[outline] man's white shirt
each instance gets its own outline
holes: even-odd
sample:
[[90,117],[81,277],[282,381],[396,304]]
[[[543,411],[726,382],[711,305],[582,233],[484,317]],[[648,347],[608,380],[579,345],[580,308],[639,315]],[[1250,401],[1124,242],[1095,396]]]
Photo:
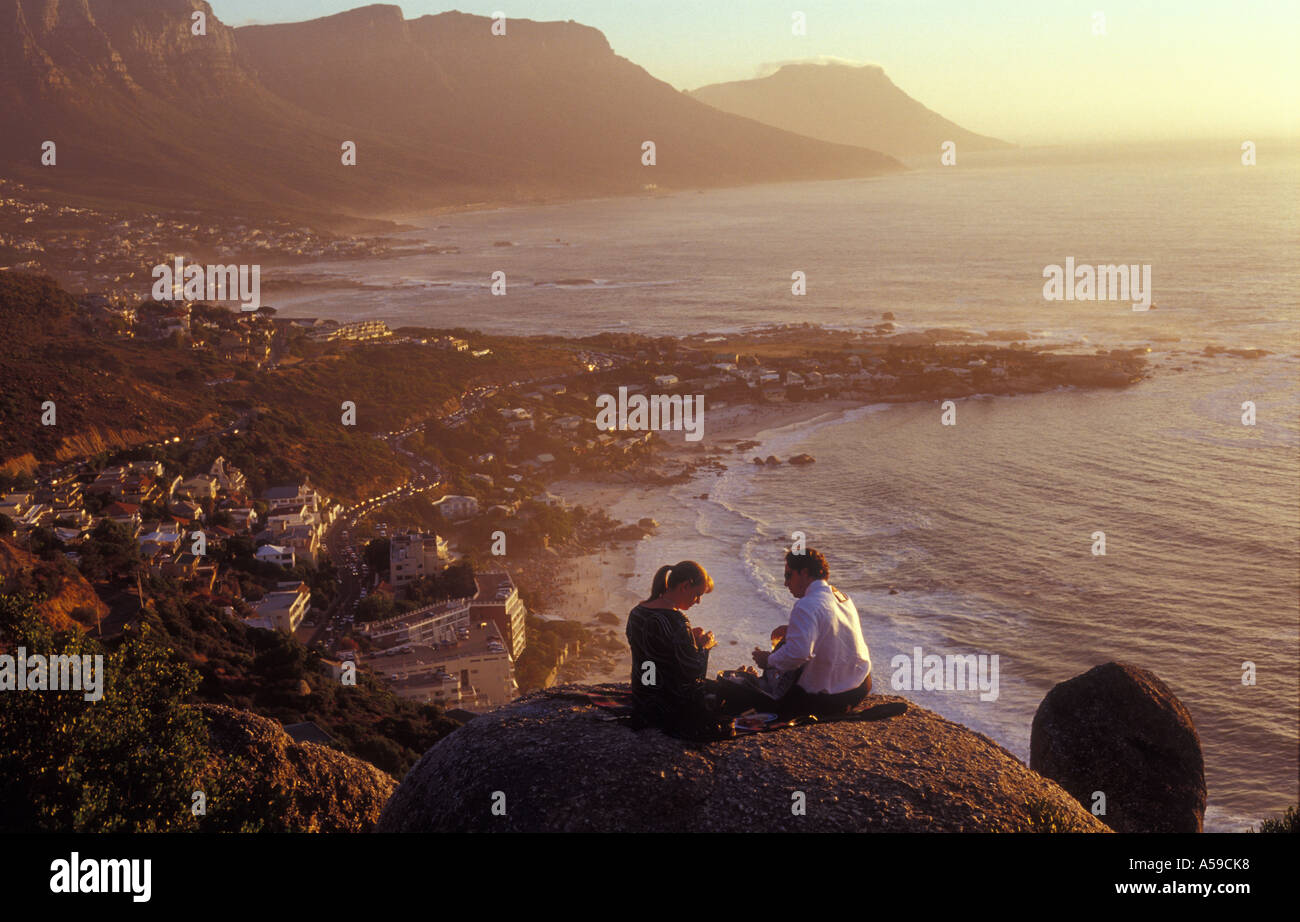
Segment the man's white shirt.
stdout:
[[857,688],[871,672],[870,654],[862,635],[858,613],[853,601],[821,579],[811,583],[805,595],[795,603],[791,613],[785,641],[768,659],[768,666],[784,672],[792,671],[806,665],[797,683],[805,692],[837,694]]

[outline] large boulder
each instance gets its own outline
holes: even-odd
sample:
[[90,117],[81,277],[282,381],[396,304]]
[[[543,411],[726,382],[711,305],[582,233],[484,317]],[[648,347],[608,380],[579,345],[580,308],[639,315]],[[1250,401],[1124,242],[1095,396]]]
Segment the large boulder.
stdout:
[[1106,813],[1099,818],[1117,832],[1201,832],[1207,795],[1200,741],[1190,713],[1167,686],[1149,670],[1112,661],[1055,686],[1043,700],[1032,720],[1030,767],[1059,784],[1090,809],[1097,791],[1104,793]]
[[295,742],[277,721],[224,705],[202,704],[196,706],[208,722],[209,745],[220,788],[208,802],[203,828],[215,831],[236,831],[241,828],[265,832],[371,832],[383,807],[397,786],[396,779],[368,763],[321,744]]
[[[466,724],[435,745],[407,775],[381,816],[377,831],[620,832],[1005,831],[1060,830],[1103,832],[1107,829],[1055,784],[1040,777],[991,740],[915,705],[888,719],[814,724],[703,744],[683,742],[655,729],[633,730],[593,705],[563,696],[574,691],[627,692],[628,685],[562,686],[525,697]],[[898,697],[874,696],[871,705],[903,701]],[[807,815],[795,813],[801,791]]]

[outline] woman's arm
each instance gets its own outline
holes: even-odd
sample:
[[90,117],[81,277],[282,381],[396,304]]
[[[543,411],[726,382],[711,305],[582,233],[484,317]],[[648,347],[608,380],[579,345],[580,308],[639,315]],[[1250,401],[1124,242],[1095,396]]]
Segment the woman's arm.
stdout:
[[674,618],[668,608],[657,613],[652,631],[648,632],[649,652],[660,675],[660,682],[666,686],[687,684],[696,679],[704,678],[708,671],[708,650],[700,649],[695,637],[683,618]]

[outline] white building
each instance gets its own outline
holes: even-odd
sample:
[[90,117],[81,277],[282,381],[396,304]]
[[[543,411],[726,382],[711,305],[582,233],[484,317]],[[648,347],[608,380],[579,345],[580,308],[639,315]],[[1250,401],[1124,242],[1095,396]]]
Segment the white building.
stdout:
[[525,628],[527,611],[509,574],[505,572],[487,572],[474,576],[478,592],[470,604],[473,621],[490,621],[495,624],[512,658],[517,658],[526,647],[526,633]]
[[273,515],[289,509],[297,511],[305,507],[314,515],[318,515],[321,499],[318,493],[308,483],[271,487],[262,496],[268,504],[268,514]]
[[479,505],[476,498],[467,496],[448,495],[441,498],[432,504],[445,519],[456,520],[468,518],[477,514],[479,510]]
[[516,698],[518,691],[513,675],[513,662],[493,621],[475,621],[453,639],[436,645],[413,643],[370,657],[368,665],[386,678],[396,694],[408,699],[474,710],[485,710],[503,705]]
[[256,549],[255,556],[259,561],[267,562],[288,568],[292,568],[296,564],[294,548],[279,545],[267,544]]
[[468,627],[471,619],[470,602],[467,598],[435,604],[381,621],[365,622],[356,625],[356,631],[369,637],[376,649],[388,649],[411,643],[433,644],[451,642]]
[[263,627],[291,633],[297,630],[310,606],[311,598],[311,591],[306,585],[299,583],[296,589],[270,592],[254,605],[258,615],[247,622],[252,626]]
[[428,535],[418,532],[409,532],[404,535],[393,536],[390,540],[389,582],[396,587],[416,581],[425,576],[440,572],[442,562],[449,558],[449,549],[446,540],[436,535]]

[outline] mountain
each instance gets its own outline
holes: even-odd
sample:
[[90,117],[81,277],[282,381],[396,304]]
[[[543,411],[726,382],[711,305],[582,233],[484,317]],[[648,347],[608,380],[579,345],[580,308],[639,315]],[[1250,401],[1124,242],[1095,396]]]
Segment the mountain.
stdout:
[[840,144],[854,145],[882,151],[894,157],[938,156],[943,141],[954,141],[958,152],[1009,148],[1015,145],[968,131],[929,109],[897,87],[877,65],[856,66],[834,63],[805,62],[788,64],[765,78],[709,85],[690,92],[692,97],[718,109],[806,136]]
[[[634,192],[651,183],[662,189],[866,176],[903,168],[879,152],[806,138],[716,110],[679,92],[613,52],[601,32],[576,23],[508,20],[506,36],[493,36],[490,18],[452,12],[406,20],[396,5],[374,5],[303,23],[229,28],[200,0],[0,0],[0,166],[19,180],[72,194],[228,212],[262,203],[280,214],[338,211],[371,215],[476,201],[510,201]],[[41,143],[58,142],[57,167],[39,166]],[[357,144],[357,166],[341,165],[341,144],[349,139]],[[641,165],[642,142],[656,143],[657,165]],[[206,36],[191,34],[191,15],[206,14]]]

